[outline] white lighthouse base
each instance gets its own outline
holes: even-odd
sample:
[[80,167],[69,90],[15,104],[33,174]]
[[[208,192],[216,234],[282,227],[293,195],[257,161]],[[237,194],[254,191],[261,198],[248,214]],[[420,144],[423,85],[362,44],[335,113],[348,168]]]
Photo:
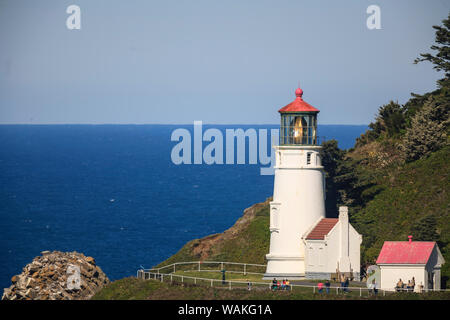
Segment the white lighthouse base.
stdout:
[[263,277],[263,280],[282,279],[297,280],[301,279],[305,279],[305,268],[304,257],[296,255],[277,255],[270,254],[266,255],[267,260],[268,260],[266,272]]

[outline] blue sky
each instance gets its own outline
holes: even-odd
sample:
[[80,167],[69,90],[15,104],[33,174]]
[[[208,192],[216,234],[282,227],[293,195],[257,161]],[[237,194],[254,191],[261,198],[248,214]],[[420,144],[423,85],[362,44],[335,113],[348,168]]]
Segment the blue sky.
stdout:
[[[299,81],[304,92],[303,98],[321,111],[319,118],[320,124],[367,124],[373,120],[379,106],[393,100],[403,103],[409,99],[411,92],[422,93],[435,89],[437,79],[443,77],[426,62],[414,66],[413,61],[420,53],[429,52],[434,40],[434,26],[446,18],[450,9],[450,2],[444,0],[348,1],[217,1],[213,0],[169,1],[44,0],[40,1],[0,0],[0,123],[93,123],[137,123],[189,124],[196,120],[214,124],[256,124],[279,123],[277,110],[295,99],[294,91]],[[76,3],[81,9],[81,30],[68,30],[66,26],[66,7]],[[381,30],[370,30],[366,27],[367,7],[372,3],[381,7]]]

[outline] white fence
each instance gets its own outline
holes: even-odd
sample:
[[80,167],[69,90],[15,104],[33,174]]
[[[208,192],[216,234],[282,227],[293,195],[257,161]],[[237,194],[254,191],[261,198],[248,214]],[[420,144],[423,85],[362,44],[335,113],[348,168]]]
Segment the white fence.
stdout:
[[[140,269],[148,272],[155,272],[159,274],[163,270],[167,269],[174,273],[177,271],[177,266],[182,266],[193,265],[196,269],[184,270],[185,271],[195,271],[202,272],[200,271],[211,272],[220,272],[225,269],[227,269],[226,272],[233,273],[254,274],[264,274],[264,272],[266,265],[259,264],[243,263],[230,262],[216,261],[195,261],[193,262],[179,262],[158,268],[144,269]],[[213,265],[217,265],[218,269],[211,269]],[[238,265],[240,270],[232,270],[233,267],[238,267]],[[254,269],[261,269],[262,272],[255,272]],[[209,265],[210,267],[207,269],[204,268]],[[249,269],[252,270],[254,271],[249,271]]]
[[[265,271],[266,265],[258,264],[212,261],[196,261],[192,262],[179,262],[158,268],[144,269],[144,268],[137,270],[137,278],[147,280],[152,279],[162,281],[160,282],[168,281],[172,282],[177,280],[182,283],[186,283],[188,279],[193,284],[207,284],[211,287],[218,287],[232,289],[254,289],[261,288],[273,290],[273,286],[272,282],[247,281],[231,280],[224,280],[175,274],[176,271],[193,272],[220,272],[225,271],[227,273],[240,273],[244,275],[250,274],[263,275],[265,272],[255,272],[254,270],[260,268]],[[303,289],[315,293],[334,293],[338,294],[345,293],[350,293],[353,295],[358,292],[360,296],[368,296],[377,294],[385,296],[388,293],[395,293],[394,289],[390,290],[377,288],[375,294],[374,290],[364,287],[351,287],[331,286],[327,288],[324,284],[321,291],[317,285],[290,284],[285,290]],[[449,289],[444,290],[424,289],[421,292],[438,291],[450,291]],[[182,266],[193,266],[193,268],[182,270]],[[219,269],[213,269],[216,264]],[[170,271],[165,273],[161,270],[166,270]],[[226,270],[227,269],[234,268],[234,270]]]

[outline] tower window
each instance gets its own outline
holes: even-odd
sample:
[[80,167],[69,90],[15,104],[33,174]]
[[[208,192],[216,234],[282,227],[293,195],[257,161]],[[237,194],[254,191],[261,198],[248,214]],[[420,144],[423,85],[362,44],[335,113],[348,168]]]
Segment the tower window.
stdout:
[[309,152],[307,154],[307,165],[311,164],[311,154],[313,153]]

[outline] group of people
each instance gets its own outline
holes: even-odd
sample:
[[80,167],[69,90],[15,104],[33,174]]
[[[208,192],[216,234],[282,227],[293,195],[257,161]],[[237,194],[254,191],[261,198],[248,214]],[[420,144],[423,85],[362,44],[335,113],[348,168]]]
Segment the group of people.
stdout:
[[411,292],[422,292],[424,287],[421,282],[416,288],[415,279],[413,276],[412,279],[405,283],[400,278],[396,285],[395,290],[398,292],[402,291]]
[[[344,293],[348,293],[349,291],[348,286],[349,288],[349,278],[344,275],[341,275],[340,282],[340,286],[339,290]],[[326,279],[325,284],[321,282],[320,281],[317,285],[319,294],[320,293],[322,293],[324,288],[324,286],[327,294],[330,292],[330,287],[331,285],[329,280],[327,280]]]
[[275,277],[272,282],[272,290],[286,290],[290,289],[290,283],[288,279],[283,279],[282,282],[278,281]]
[[349,278],[343,274],[341,274],[340,281],[340,290],[345,293],[350,291],[349,290],[348,288],[349,286]]
[[325,285],[323,284],[325,283],[319,282],[318,285],[318,292],[321,293],[323,292],[323,287],[325,286],[326,293],[329,294],[330,292],[330,287],[331,285],[329,280],[326,280]]

